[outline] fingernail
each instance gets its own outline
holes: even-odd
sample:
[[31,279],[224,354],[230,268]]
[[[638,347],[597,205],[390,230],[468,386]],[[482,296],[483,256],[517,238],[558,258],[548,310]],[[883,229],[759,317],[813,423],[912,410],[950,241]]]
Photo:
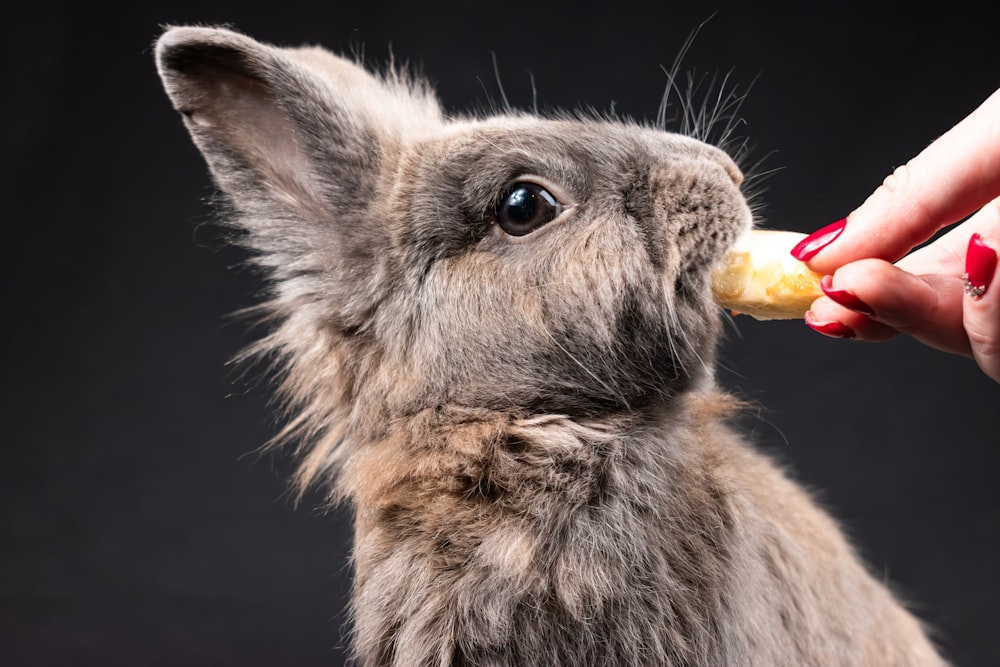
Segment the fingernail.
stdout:
[[855,337],[855,332],[850,328],[844,324],[838,321],[822,322],[817,321],[812,311],[807,311],[805,315],[805,323],[817,332],[830,337],[847,339]]
[[985,293],[994,275],[997,264],[997,252],[983,243],[980,234],[971,235],[967,250],[965,268],[965,273],[963,277],[965,292],[973,298],[979,298]]
[[821,289],[825,295],[844,307],[868,316],[874,316],[874,310],[860,299],[852,292],[845,290],[836,290],[832,288],[832,276],[828,275],[822,277],[820,284]]
[[839,236],[845,227],[847,220],[844,218],[812,233],[797,244],[791,251],[792,256],[801,261],[807,261]]

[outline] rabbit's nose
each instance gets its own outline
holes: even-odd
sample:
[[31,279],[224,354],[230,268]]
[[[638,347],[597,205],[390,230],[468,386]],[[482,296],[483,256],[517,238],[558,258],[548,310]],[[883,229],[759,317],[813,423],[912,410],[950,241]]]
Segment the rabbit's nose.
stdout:
[[732,180],[736,186],[740,186],[744,178],[744,176],[742,172],[733,160],[727,156],[723,165]]
[[722,165],[726,172],[732,180],[737,187],[742,183],[744,176],[742,172],[731,157],[727,153],[720,149],[713,147],[707,147],[708,157]]

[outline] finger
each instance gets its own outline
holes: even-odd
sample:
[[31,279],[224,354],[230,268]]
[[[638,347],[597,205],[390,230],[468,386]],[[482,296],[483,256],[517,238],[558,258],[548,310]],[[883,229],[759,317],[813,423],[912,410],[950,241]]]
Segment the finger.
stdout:
[[966,256],[965,271],[965,294],[963,314],[963,321],[973,357],[982,370],[993,379],[1000,382],[1000,285],[996,284],[997,254],[996,248],[1000,248],[1000,224],[991,236],[973,235],[970,239]]
[[817,232],[798,248],[797,258],[807,261],[814,271],[827,275],[842,265],[868,256],[894,262],[943,227],[958,221],[984,205],[1000,192],[1000,89],[971,114],[906,164],[896,169],[872,195],[846,219]]
[[816,301],[811,308],[811,322],[807,321],[815,330],[815,322],[840,321],[858,340],[883,341],[899,333],[906,333],[931,346],[948,352],[970,356],[971,350],[963,327],[962,282],[960,275],[914,275],[882,260],[866,259],[846,265],[830,277],[824,279],[823,286],[827,296]]

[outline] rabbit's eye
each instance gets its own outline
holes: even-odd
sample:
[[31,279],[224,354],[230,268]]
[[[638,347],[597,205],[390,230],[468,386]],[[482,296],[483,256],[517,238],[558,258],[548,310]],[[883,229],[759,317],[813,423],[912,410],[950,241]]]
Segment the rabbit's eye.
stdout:
[[562,212],[562,205],[548,190],[537,184],[529,182],[520,182],[515,184],[495,211],[495,219],[502,230],[512,236],[524,236],[556,218]]

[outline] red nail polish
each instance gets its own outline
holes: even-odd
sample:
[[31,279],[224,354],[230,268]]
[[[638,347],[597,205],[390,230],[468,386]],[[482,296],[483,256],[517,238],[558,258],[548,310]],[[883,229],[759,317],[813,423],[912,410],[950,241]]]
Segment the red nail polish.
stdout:
[[983,243],[980,234],[971,235],[967,250],[965,266],[965,273],[963,277],[965,292],[974,298],[979,298],[985,293],[992,279],[997,267],[997,252]]
[[791,251],[792,256],[801,261],[807,261],[817,254],[821,250],[838,237],[842,232],[847,222],[846,217],[812,233],[797,244]]
[[855,332],[850,328],[844,324],[838,321],[822,322],[817,321],[811,311],[807,311],[805,315],[805,323],[817,332],[830,337],[847,339],[855,337]]
[[845,290],[836,290],[832,288],[832,276],[828,275],[822,277],[820,284],[821,289],[825,295],[842,306],[868,316],[874,316],[874,310],[860,299],[852,292]]

